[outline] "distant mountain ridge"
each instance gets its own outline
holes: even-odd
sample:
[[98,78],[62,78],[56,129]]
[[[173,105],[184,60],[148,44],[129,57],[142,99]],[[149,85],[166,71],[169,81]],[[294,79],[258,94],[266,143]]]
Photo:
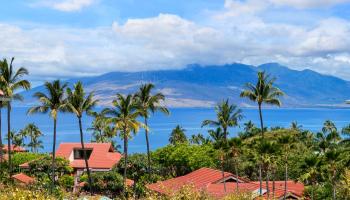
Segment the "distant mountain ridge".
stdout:
[[[282,99],[284,107],[306,107],[329,106],[338,106],[343,104],[345,100],[350,97],[350,82],[339,78],[320,74],[311,70],[307,70],[299,71],[290,69],[277,63],[268,63],[256,67],[249,65],[234,63],[235,64],[202,66],[196,64],[190,65],[183,69],[179,70],[164,70],[140,72],[113,72],[93,77],[87,77],[71,79],[67,81],[70,85],[80,79],[88,91],[95,91],[95,93],[103,105],[109,105],[116,93],[128,93],[135,92],[142,83],[152,82],[156,85],[156,89],[164,93],[167,99],[166,104],[171,107],[211,107],[223,99],[228,98],[233,102],[241,106],[246,107],[255,106],[255,104],[239,97],[239,94],[244,87],[245,83],[250,82],[255,83],[258,71],[265,71],[276,78],[276,85],[286,94]],[[33,100],[32,96],[35,91],[43,91],[43,86],[39,86],[29,91],[23,93],[27,104],[32,104]]]

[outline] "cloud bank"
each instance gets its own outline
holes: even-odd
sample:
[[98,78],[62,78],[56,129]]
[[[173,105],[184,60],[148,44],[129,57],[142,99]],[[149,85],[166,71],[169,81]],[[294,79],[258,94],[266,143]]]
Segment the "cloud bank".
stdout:
[[[209,12],[201,22],[192,21],[179,16],[165,13],[151,18],[130,19],[123,23],[115,21],[111,26],[91,28],[74,28],[38,27],[27,29],[4,23],[0,23],[0,36],[1,40],[0,51],[4,57],[16,56],[17,65],[26,66],[37,79],[57,77],[87,76],[100,74],[112,71],[134,71],[164,69],[178,69],[192,63],[206,64],[222,64],[236,62],[256,65],[268,62],[278,62],[296,69],[303,69],[308,68],[323,73],[337,76],[350,80],[350,21],[336,17],[327,17],[309,24],[298,24],[286,22],[266,20],[262,15],[279,6],[292,6],[299,9],[329,6],[346,2],[345,0],[331,1],[324,0],[316,1],[283,1],[268,0],[264,1],[256,0],[241,1],[227,0],[223,9]],[[73,4],[80,2],[92,2],[87,0],[75,1],[67,1]],[[66,3],[65,9],[69,10]],[[73,6],[69,8],[78,9]]]

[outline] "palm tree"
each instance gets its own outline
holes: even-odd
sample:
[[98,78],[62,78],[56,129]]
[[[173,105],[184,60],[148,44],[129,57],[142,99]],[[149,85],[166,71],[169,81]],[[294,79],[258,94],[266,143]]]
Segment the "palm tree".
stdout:
[[319,168],[321,164],[321,160],[318,155],[316,155],[314,154],[309,156],[304,159],[304,163],[302,164],[301,169],[303,170],[304,174],[302,174],[298,179],[308,184],[312,183],[311,184],[312,186],[311,195],[311,200],[315,199],[314,198],[314,194],[315,184],[317,183],[317,179],[319,175]]
[[173,145],[181,144],[187,142],[187,138],[185,134],[185,131],[187,130],[183,129],[180,125],[177,125],[172,131],[170,136],[169,139],[169,143]]
[[297,121],[293,121],[291,124],[291,127],[290,127],[292,130],[301,131],[302,127],[302,125],[299,125]]
[[327,170],[329,179],[332,186],[333,194],[333,200],[337,199],[336,198],[336,185],[337,181],[339,178],[341,170],[345,168],[345,167],[343,164],[344,160],[345,160],[340,149],[333,149],[331,150],[326,152],[325,155],[325,161],[327,164]]
[[65,88],[67,87],[67,83],[63,83],[62,84],[60,80],[56,80],[51,83],[52,82],[45,82],[44,86],[48,94],[45,94],[41,92],[35,92],[34,97],[38,99],[40,103],[40,105],[33,107],[28,110],[28,114],[40,113],[44,113],[45,114],[49,112],[49,116],[53,119],[54,128],[53,126],[53,135],[52,158],[52,179],[51,192],[53,191],[55,184],[55,173],[56,141],[57,117],[59,112],[67,110],[66,109]]
[[239,157],[241,153],[242,149],[242,140],[239,138],[234,138],[230,140],[230,143],[232,156],[234,160],[234,164],[236,179],[236,190],[238,193],[239,189],[239,185],[238,176],[239,178],[238,167]]
[[[275,155],[278,150],[277,146],[274,142],[263,140],[258,144],[257,149],[257,151],[261,157],[261,161],[260,161],[266,174],[266,185],[267,195],[267,199],[269,199],[270,192],[269,187],[269,172],[271,164],[275,158]],[[261,188],[260,190],[260,196],[262,193]],[[260,178],[263,175],[259,175]],[[260,184],[261,186],[262,184],[262,180]]]
[[[1,100],[0,103],[0,163],[2,163],[3,159],[3,147],[2,132],[2,108],[6,106],[6,105],[3,104],[6,103]],[[0,97],[4,96],[3,95],[3,93],[1,89],[0,91]],[[0,61],[0,66],[2,65],[2,61]],[[0,83],[1,85],[1,81]]]
[[267,104],[281,106],[281,103],[279,99],[280,95],[281,96],[285,94],[278,88],[274,86],[275,79],[273,77],[271,80],[270,76],[265,74],[265,72],[258,72],[258,79],[256,84],[254,85],[251,83],[247,83],[246,86],[246,90],[242,91],[240,95],[241,97],[245,97],[252,101],[257,102],[259,110],[260,123],[261,127],[261,135],[263,139],[264,137],[264,129],[262,111],[262,104],[265,103]]
[[285,169],[285,173],[284,194],[284,200],[286,199],[287,190],[288,190],[287,186],[288,176],[288,167],[289,157],[289,153],[291,149],[292,145],[294,141],[293,137],[290,135],[284,135],[278,138],[278,140],[279,144],[282,145],[283,149],[284,157]]
[[208,130],[209,135],[212,139],[214,142],[219,143],[224,140],[224,133],[223,133],[221,128],[219,127],[215,130]]
[[[108,135],[112,136],[115,136],[115,134],[109,134],[110,130],[113,131],[115,131],[110,128],[110,123],[108,123],[107,116],[106,118],[105,113],[101,112],[90,111],[88,114],[89,115],[95,118],[94,119],[90,128],[88,128],[88,130],[93,131],[94,141],[103,143],[108,141],[109,139]],[[108,133],[108,134],[106,133],[107,131]]]
[[68,111],[76,115],[78,119],[79,125],[80,135],[81,145],[82,147],[85,164],[88,176],[89,185],[90,191],[91,194],[92,192],[92,183],[88,161],[87,155],[85,149],[83,132],[82,123],[82,118],[84,113],[86,113],[90,112],[97,103],[97,102],[98,101],[93,99],[93,93],[90,93],[86,96],[83,86],[83,85],[79,80],[74,86],[74,90],[73,92],[71,88],[67,88],[67,107]]
[[136,119],[141,114],[137,108],[137,105],[133,96],[129,94],[125,98],[122,94],[117,94],[117,99],[113,101],[113,108],[106,108],[103,112],[111,116],[109,121],[115,125],[116,130],[120,130],[120,134],[123,141],[124,139],[124,168],[123,181],[124,187],[123,186],[124,193],[126,190],[126,176],[127,172],[128,154],[128,139],[131,138],[131,133],[136,134],[142,126],[147,129],[148,128]]
[[191,142],[193,144],[197,144],[199,145],[208,143],[207,138],[205,138],[201,133],[197,133],[199,134],[191,135],[190,143]]
[[27,145],[31,148],[31,152],[37,152],[37,148],[41,147],[42,146],[41,143],[43,142],[39,141],[38,142],[38,138],[43,135],[39,128],[33,123],[29,123],[24,129],[20,130],[26,133],[24,134],[30,138],[30,143]]
[[321,152],[321,153],[325,153],[328,149],[333,148],[341,139],[339,134],[335,125],[332,121],[328,120],[326,122],[325,120],[322,130],[322,132],[318,132],[316,135],[316,139],[318,143],[318,146]]
[[12,58],[9,65],[6,59],[2,60],[2,64],[0,67],[0,80],[3,91],[5,97],[9,98],[9,101],[7,103],[7,108],[8,142],[8,151],[9,173],[10,177],[12,173],[12,162],[10,145],[11,143],[10,139],[11,125],[11,100],[21,100],[24,98],[19,94],[15,92],[18,90],[22,90],[20,89],[29,90],[31,86],[29,81],[27,80],[22,79],[24,75],[28,75],[28,72],[26,68],[21,67],[16,70],[13,69],[13,65],[14,57],[12,57]]
[[[158,93],[154,95],[151,94],[152,90],[155,86],[153,84],[149,83],[150,84],[145,84],[140,87],[138,92],[134,95],[137,101],[139,111],[144,119],[144,123],[148,128],[148,120],[151,114],[155,113],[156,111],[160,111],[168,115],[169,115],[169,111],[166,107],[159,105],[165,100],[165,96],[161,93]],[[149,140],[148,129],[145,129],[145,135],[147,148],[148,166],[148,171],[149,177],[151,174],[151,160],[150,147]]]
[[215,107],[217,117],[217,121],[209,120],[204,120],[202,123],[202,127],[206,126],[208,125],[217,127],[221,127],[223,131],[224,137],[225,142],[227,142],[228,130],[229,127],[233,127],[238,126],[238,121],[242,119],[243,117],[242,112],[237,106],[233,104],[229,104],[229,100],[228,99],[223,101]]

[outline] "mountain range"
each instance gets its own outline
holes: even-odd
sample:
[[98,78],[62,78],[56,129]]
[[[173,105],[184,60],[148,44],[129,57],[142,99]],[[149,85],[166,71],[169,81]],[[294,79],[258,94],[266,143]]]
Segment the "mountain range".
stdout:
[[[333,76],[324,75],[308,69],[300,71],[290,69],[275,63],[269,63],[257,66],[234,63],[234,64],[202,66],[197,64],[189,65],[183,69],[177,70],[165,70],[138,72],[112,72],[97,76],[77,78],[66,80],[71,85],[78,80],[82,81],[87,91],[94,91],[97,97],[102,105],[109,105],[117,92],[125,94],[135,92],[141,84],[151,82],[156,85],[156,90],[166,95],[166,105],[170,107],[212,107],[219,101],[229,98],[231,102],[243,107],[248,107],[255,106],[255,104],[239,97],[239,95],[247,82],[255,83],[258,71],[265,71],[276,78],[276,86],[280,88],[285,94],[282,100],[284,107],[309,107],[332,106],[343,106],[345,101],[350,97],[350,82]],[[32,104],[36,101],[32,97],[35,91],[44,91],[43,86],[38,86],[29,91],[23,92],[26,104]]]

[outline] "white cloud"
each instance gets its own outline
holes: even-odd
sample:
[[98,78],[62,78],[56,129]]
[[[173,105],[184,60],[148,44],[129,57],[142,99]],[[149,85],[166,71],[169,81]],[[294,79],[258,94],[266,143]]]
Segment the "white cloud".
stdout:
[[276,5],[283,6],[289,6],[294,7],[299,9],[316,8],[333,6],[338,4],[343,3],[350,2],[349,0],[268,0],[272,3]]
[[96,0],[43,0],[45,1],[40,1],[40,2],[35,4],[35,5],[40,6],[50,7],[50,8],[61,11],[66,12],[78,11],[85,7],[91,6]]
[[[114,22],[111,27],[85,28],[66,28],[40,27],[29,29],[23,29],[17,26],[6,24],[0,24],[0,39],[0,51],[5,57],[17,56],[16,63],[26,66],[37,79],[61,76],[65,77],[93,75],[114,71],[134,71],[173,68],[181,68],[191,63],[208,64],[222,64],[234,62],[241,62],[249,64],[259,64],[267,62],[278,62],[297,69],[309,68],[321,72],[339,76],[350,79],[350,29],[350,22],[346,20],[337,18],[325,18],[310,25],[298,25],[280,22],[279,23],[266,21],[259,15],[267,10],[270,4],[260,3],[256,0],[249,0],[245,2],[236,2],[232,1],[226,1],[224,10],[213,12],[203,21],[199,24],[176,15],[160,14],[156,17],[140,19],[130,19],[123,23]],[[255,7],[251,13],[250,7]]]

